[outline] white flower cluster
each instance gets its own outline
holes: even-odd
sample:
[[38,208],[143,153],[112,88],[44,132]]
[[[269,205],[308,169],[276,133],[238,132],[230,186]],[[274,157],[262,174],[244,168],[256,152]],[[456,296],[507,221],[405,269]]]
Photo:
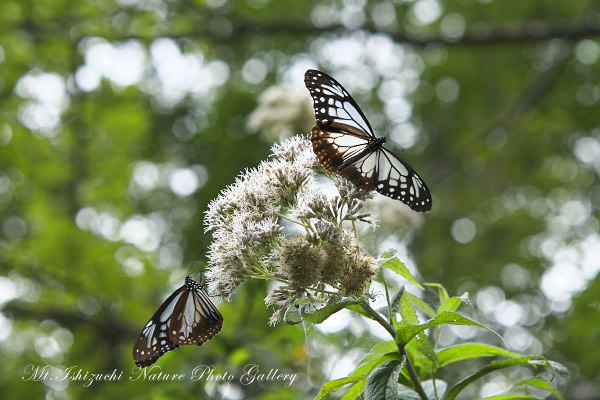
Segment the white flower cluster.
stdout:
[[[276,323],[287,308],[309,290],[324,296],[362,296],[366,283],[379,270],[373,259],[360,254],[357,246],[354,227],[356,222],[371,223],[368,213],[361,213],[363,202],[370,194],[360,190],[344,179],[323,169],[317,161],[309,138],[296,136],[272,147],[273,159],[263,162],[256,168],[245,171],[210,204],[205,215],[205,230],[212,232],[213,238],[209,251],[209,270],[206,275],[209,283],[209,291],[229,299],[237,286],[247,279],[264,279],[275,280],[283,283],[268,294],[265,300],[268,305],[280,302],[280,306],[270,321]],[[340,195],[330,196],[324,194],[316,179],[317,172],[332,179]],[[286,232],[283,222],[301,227],[303,234]]]

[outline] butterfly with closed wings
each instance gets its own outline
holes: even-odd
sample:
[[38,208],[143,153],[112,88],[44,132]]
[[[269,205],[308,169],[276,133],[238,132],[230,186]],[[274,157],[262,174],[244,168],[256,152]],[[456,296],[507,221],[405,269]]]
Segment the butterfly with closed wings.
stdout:
[[359,188],[369,191],[374,190],[383,195],[402,201],[415,211],[422,212],[431,210],[432,200],[428,187],[416,172],[405,162],[384,147],[386,139],[376,137],[368,121],[355,101],[335,79],[323,72],[310,69],[305,72],[304,82],[313,99],[316,120],[317,124],[312,128],[311,137],[314,152],[322,165],[328,170],[336,173],[347,179]]
[[183,345],[201,345],[216,335],[221,329],[223,322],[223,317],[203,290],[203,285],[193,280],[190,276],[186,276],[184,285],[179,288],[165,300],[145,326],[136,341],[133,350],[133,357],[137,367],[144,368],[153,364],[165,353]]

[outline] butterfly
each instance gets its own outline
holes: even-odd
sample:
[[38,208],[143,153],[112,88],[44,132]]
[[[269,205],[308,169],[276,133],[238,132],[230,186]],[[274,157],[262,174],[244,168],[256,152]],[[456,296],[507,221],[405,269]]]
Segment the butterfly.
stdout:
[[402,201],[415,211],[423,212],[431,210],[432,201],[430,191],[421,177],[405,162],[384,147],[386,141],[385,137],[376,137],[365,115],[351,96],[335,79],[323,72],[310,69],[305,72],[304,82],[313,99],[316,123],[311,132],[311,139],[314,151],[320,163],[328,170],[336,173],[347,179],[359,188],[369,191],[374,190],[383,195]]
[[186,276],[184,285],[179,288],[166,299],[143,328],[136,341],[133,350],[133,357],[137,367],[144,368],[153,364],[164,354],[183,345],[201,345],[216,335],[221,329],[223,322],[223,317],[203,290],[203,285],[193,280],[190,276]]

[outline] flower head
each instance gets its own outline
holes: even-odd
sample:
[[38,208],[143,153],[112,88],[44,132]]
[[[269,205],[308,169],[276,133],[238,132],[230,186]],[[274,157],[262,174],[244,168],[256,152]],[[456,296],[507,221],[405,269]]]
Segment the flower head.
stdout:
[[316,178],[317,171],[323,171],[315,157],[310,140],[302,136],[296,136],[272,147],[273,158],[243,173],[214,200],[210,203],[205,215],[205,229],[214,236],[209,251],[209,270],[207,274],[209,290],[229,299],[236,287],[244,281],[252,278],[276,280],[285,284],[272,288],[264,300],[267,305],[279,304],[270,321],[275,324],[296,301],[311,291],[333,298],[344,296],[361,296],[368,282],[378,270],[372,258],[361,255],[357,247],[353,230],[356,222],[369,222],[367,213],[362,212],[363,201],[371,196],[335,174],[325,174],[334,182],[339,194],[326,194]]

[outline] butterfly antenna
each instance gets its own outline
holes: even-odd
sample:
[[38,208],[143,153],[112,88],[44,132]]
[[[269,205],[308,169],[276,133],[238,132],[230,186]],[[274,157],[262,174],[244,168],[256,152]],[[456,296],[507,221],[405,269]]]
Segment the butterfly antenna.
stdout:
[[[404,152],[406,151],[401,145],[397,144],[396,143],[395,141],[394,144],[398,147]],[[385,136],[386,138],[388,137],[387,133],[388,129],[388,126],[386,122]]]
[[201,268],[197,270],[194,272],[190,273],[190,269],[196,264],[202,254],[202,252],[200,252],[193,262],[188,268],[188,275],[193,277],[199,273],[205,272],[203,271],[206,269],[202,268]]

